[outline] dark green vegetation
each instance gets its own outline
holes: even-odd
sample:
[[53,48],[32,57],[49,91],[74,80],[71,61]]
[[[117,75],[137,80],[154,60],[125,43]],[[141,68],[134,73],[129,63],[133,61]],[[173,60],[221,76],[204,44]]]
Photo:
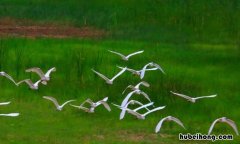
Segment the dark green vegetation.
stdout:
[[84,26],[84,25],[102,28],[111,32],[113,38],[118,38],[130,40],[147,40],[154,41],[159,40],[172,43],[200,42],[213,43],[228,43],[239,44],[238,41],[240,38],[240,0],[197,0],[188,0],[184,1],[174,0],[156,0],[152,1],[146,0],[110,0],[106,1],[98,0],[85,1],[81,0],[31,0],[0,0],[0,18],[7,18],[5,17],[15,18],[21,21],[30,20],[40,23],[55,23],[79,26]]
[[[0,77],[0,101],[12,101],[12,105],[0,107],[0,113],[17,112],[21,113],[19,117],[15,118],[0,117],[0,144],[48,143],[65,144],[86,143],[178,143],[178,133],[207,133],[209,127],[214,119],[225,116],[236,121],[240,128],[240,115],[239,110],[240,104],[239,77],[240,65],[240,1],[236,0],[188,0],[184,1],[174,0],[158,0],[153,1],[145,0],[132,1],[122,0],[110,0],[106,1],[98,0],[83,1],[73,0],[0,0],[0,20],[6,23],[14,19],[18,24],[27,25],[64,25],[80,27],[86,26],[101,29],[110,32],[108,36],[98,40],[81,39],[77,38],[68,39],[36,38],[32,39],[12,37],[0,38],[0,71],[4,71],[12,75],[14,79],[19,80],[31,77],[34,81],[39,78],[34,74],[25,73],[25,69],[38,66],[44,70],[54,66],[58,69],[52,76],[52,80],[45,86],[41,85],[38,91],[29,90],[25,84],[17,87],[5,78]],[[91,71],[92,68],[110,77],[120,70],[115,66],[127,66],[131,68],[140,69],[145,64],[152,61],[161,65],[168,75],[163,75],[160,71],[148,72],[144,79],[151,84],[150,88],[144,88],[157,106],[167,105],[166,109],[149,115],[145,120],[137,120],[128,114],[124,120],[119,120],[120,110],[112,106],[112,112],[108,112],[102,108],[98,108],[94,114],[87,114],[68,106],[61,112],[56,111],[52,103],[41,97],[45,95],[55,96],[60,102],[71,99],[76,99],[78,105],[88,97],[96,101],[108,95],[109,101],[119,104],[124,96],[120,94],[127,85],[139,82],[139,78],[133,76],[129,73],[125,73],[115,81],[111,87]],[[187,129],[186,131],[172,123],[165,123],[160,134],[155,134],[154,129],[159,119],[169,115],[175,116],[182,120]],[[188,102],[169,93],[170,90],[194,96],[208,95],[218,93],[218,98],[200,100],[194,104]],[[139,50],[146,50],[143,54],[134,56],[127,62],[122,61],[118,56],[111,54],[106,50],[115,50],[126,54]],[[227,133],[233,133],[235,140],[228,143],[238,143],[240,138],[236,136],[229,126],[223,124],[215,126],[214,134]],[[136,95],[134,98],[145,101]]]
[[[12,100],[12,104],[1,108],[1,113],[12,112],[20,112],[21,116],[17,118],[0,118],[2,124],[0,138],[2,143],[41,143],[45,142],[50,143],[77,143],[81,142],[90,143],[174,143],[178,142],[178,132],[206,133],[212,121],[217,118],[222,116],[226,116],[234,120],[239,124],[239,86],[239,51],[235,45],[219,45],[197,44],[179,45],[159,43],[101,40],[97,41],[89,40],[69,39],[65,40],[49,39],[38,39],[9,38],[5,39],[1,39],[0,47],[1,53],[1,69],[7,72],[18,80],[29,77],[33,79],[38,80],[35,74],[30,75],[24,72],[25,68],[36,66],[43,68],[45,70],[53,66],[57,66],[57,72],[52,75],[52,79],[46,87],[41,85],[38,91],[29,90],[26,86],[22,85],[18,88],[4,78],[0,77],[0,101]],[[120,110],[112,106],[112,112],[109,113],[102,108],[96,109],[96,114],[85,114],[84,112],[68,107],[61,112],[55,110],[52,103],[43,99],[42,95],[51,95],[56,97],[61,102],[70,99],[77,99],[77,104],[88,98],[96,100],[109,95],[109,102],[120,103],[123,98],[121,94],[122,90],[129,84],[134,84],[140,81],[138,77],[133,77],[130,73],[126,73],[117,79],[112,87],[108,85],[98,77],[91,72],[92,67],[110,77],[118,71],[115,65],[126,66],[138,69],[151,60],[159,64],[166,70],[167,75],[163,76],[160,71],[148,72],[144,80],[151,84],[150,88],[144,89],[156,103],[156,105],[167,105],[166,109],[148,116],[146,120],[137,120],[128,114],[123,121],[118,120]],[[158,121],[163,117],[169,115],[179,117],[184,123],[187,128],[186,132],[175,124],[166,123],[162,130],[162,134],[154,134],[154,128]],[[188,102],[169,93],[170,90],[184,93],[195,96],[218,93],[218,98],[202,100],[194,104]],[[129,53],[141,49],[146,50],[143,54],[133,57],[127,62],[120,61],[119,57],[107,52],[108,49]],[[218,125],[213,133],[233,133],[229,126],[222,125]],[[235,137],[235,141],[239,140],[239,137]]]

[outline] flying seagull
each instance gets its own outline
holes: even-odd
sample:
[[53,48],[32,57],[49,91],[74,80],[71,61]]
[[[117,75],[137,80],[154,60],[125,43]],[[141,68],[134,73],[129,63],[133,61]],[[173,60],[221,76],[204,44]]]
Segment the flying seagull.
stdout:
[[[136,100],[131,100],[123,107],[121,108],[123,108],[120,114],[120,120],[124,118],[126,112],[126,108],[128,108],[128,105],[133,105],[137,104],[141,106],[145,105],[140,102]],[[150,111],[147,107],[143,107],[148,111]],[[115,105],[116,107],[116,104],[112,104]]]
[[71,100],[67,101],[61,105],[60,106],[58,102],[55,98],[48,96],[43,96],[43,98],[49,100],[53,102],[57,109],[57,110],[61,111],[65,105],[74,101],[76,100]]
[[43,85],[44,84],[48,83],[46,82],[50,80],[50,75],[51,73],[56,71],[56,68],[54,67],[50,69],[44,74],[44,73],[41,69],[37,67],[32,67],[34,68],[30,68],[25,71],[28,72],[32,72],[37,73],[40,77],[42,81]]
[[128,108],[125,108],[115,104],[112,104],[119,108],[123,110],[123,109],[127,111],[129,113],[135,116],[139,119],[145,119],[146,116],[151,113],[165,108],[165,106],[155,108],[150,110],[143,114],[141,114],[138,112],[136,112],[142,109],[150,106],[154,104],[153,102],[146,104],[137,108],[133,110]]
[[3,72],[0,72],[0,76],[4,76],[5,77],[11,81],[16,85],[17,85],[16,81],[9,75],[5,72],[1,71]]
[[151,66],[149,67],[154,67],[158,69],[164,74],[166,73],[164,71],[158,64],[151,62],[147,64],[142,68],[142,71],[140,76],[141,80],[144,76],[145,75],[145,71],[147,70],[147,67]]
[[208,96],[204,96],[192,98],[192,97],[182,94],[177,93],[170,91],[172,94],[179,96],[186,99],[191,102],[194,103],[197,101],[195,100],[206,98],[212,98],[217,96],[217,94]]
[[[143,69],[140,70],[136,70],[128,68],[125,70],[128,71],[132,73],[132,74],[140,77],[142,72],[143,72]],[[147,69],[146,67],[145,71],[153,71],[159,69],[157,68],[151,68]],[[124,67],[117,66],[118,68],[123,69]]]
[[111,79],[108,78],[102,74],[98,72],[93,69],[91,70],[99,76],[106,81],[107,84],[113,84],[113,81],[123,73],[126,71],[126,68],[123,69],[118,73]]
[[124,99],[121,104],[121,107],[123,107],[127,104],[128,100],[132,97],[133,94],[143,95],[150,103],[151,101],[149,97],[146,93],[141,91],[142,90],[135,90],[131,92],[124,98]]
[[[81,104],[80,106],[72,105],[71,106],[81,109],[87,112],[92,113],[94,112],[95,108],[102,104],[108,111],[111,111],[111,109],[109,105],[107,103],[108,97],[105,97],[105,98],[99,101],[95,102],[94,102],[90,99],[88,99]],[[83,106],[85,103],[89,103],[90,104],[90,108],[87,108]]]
[[1,101],[0,106],[5,105],[7,105],[11,103],[12,102],[2,102]]
[[217,119],[212,123],[208,132],[208,135],[210,135],[216,123],[219,122],[226,123],[232,127],[237,135],[239,135],[239,133],[236,125],[235,122],[230,119],[229,119],[225,117],[221,117],[223,118],[219,118]]
[[155,129],[155,131],[156,133],[160,131],[161,128],[164,121],[173,121],[177,123],[179,125],[185,129],[185,128],[182,122],[177,118],[170,116],[168,116],[160,120]]
[[138,51],[130,54],[126,56],[118,52],[113,51],[109,50],[109,52],[119,55],[123,60],[128,61],[129,58],[134,55],[139,54],[145,52],[142,50],[143,51]]
[[29,88],[34,90],[38,90],[39,84],[42,80],[38,80],[38,81],[34,83],[29,79],[24,79],[26,80],[23,80],[17,83],[17,85],[20,85],[22,83],[26,83],[29,87]]
[[20,115],[18,114],[20,113],[11,113],[7,114],[0,114],[0,116],[15,117]]
[[150,86],[149,83],[148,83],[144,81],[141,82],[134,86],[133,85],[129,85],[122,93],[123,95],[125,91],[129,88],[132,88],[130,89],[134,91],[137,90],[141,90],[139,89],[140,85],[142,85],[146,87],[149,87]]

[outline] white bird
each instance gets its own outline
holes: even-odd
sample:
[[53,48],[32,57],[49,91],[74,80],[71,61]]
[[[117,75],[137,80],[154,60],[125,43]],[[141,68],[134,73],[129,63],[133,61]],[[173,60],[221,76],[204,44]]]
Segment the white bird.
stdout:
[[127,111],[129,113],[135,116],[139,119],[145,119],[146,116],[151,113],[165,108],[165,106],[155,108],[146,112],[147,113],[141,114],[136,111],[138,111],[142,109],[150,106],[153,105],[153,102],[150,103],[146,104],[137,108],[133,110],[128,108],[125,108],[115,104],[112,105],[114,105],[123,110],[123,109]]
[[192,98],[192,97],[182,94],[177,93],[170,91],[172,94],[179,96],[186,99],[191,102],[194,103],[197,101],[195,100],[206,98],[212,98],[217,96],[217,94],[208,96],[204,96]]
[[1,71],[3,72],[0,72],[0,76],[3,76],[7,78],[12,81],[15,85],[17,85],[16,81],[9,75],[5,72]]
[[57,109],[57,110],[61,111],[65,105],[74,101],[76,100],[69,100],[64,103],[61,105],[60,106],[58,102],[55,98],[48,96],[43,96],[43,98],[49,100],[53,102]]
[[109,50],[108,49],[109,52],[119,55],[123,60],[128,61],[131,56],[145,52],[142,50],[143,51],[138,51],[130,54],[126,56],[118,52],[113,51]]
[[[80,106],[72,105],[71,106],[84,110],[86,112],[93,113],[96,107],[97,107],[102,104],[108,111],[111,111],[111,109],[109,105],[107,103],[108,97],[103,98],[105,99],[99,100],[101,101],[94,102],[90,99],[88,99],[81,104]],[[85,103],[89,103],[90,104],[90,108],[87,108],[83,106]]]
[[149,67],[154,67],[158,69],[164,74],[166,73],[164,71],[158,64],[151,62],[147,64],[142,68],[142,71],[140,76],[141,80],[144,76],[145,75],[145,71],[147,70],[147,67],[151,66]]
[[18,113],[10,113],[8,114],[0,114],[0,116],[15,117],[21,115]]
[[142,95],[150,102],[151,102],[151,101],[148,95],[145,93],[139,90],[135,90],[131,92],[124,98],[124,99],[121,104],[121,107],[124,107],[132,96],[133,94]]
[[[133,105],[137,104],[141,106],[142,106],[144,105],[140,102],[136,100],[131,100],[123,107],[124,109],[123,108],[120,114],[120,120],[124,118],[126,111],[125,107],[126,108],[128,108],[128,105]],[[151,111],[146,107],[144,108],[148,111]],[[116,105],[115,103],[114,105]]]
[[210,135],[214,127],[217,122],[227,123],[228,125],[232,127],[236,134],[239,135],[239,133],[236,125],[235,122],[230,119],[226,118],[227,117],[224,117],[216,119],[213,123],[212,123],[208,132],[208,135]]
[[12,102],[2,102],[1,101],[0,106],[3,105],[7,105],[11,103]]
[[26,80],[23,80],[17,83],[17,85],[21,85],[20,84],[25,82],[29,87],[29,88],[34,90],[38,90],[39,84],[42,80],[41,79],[34,83],[29,79],[24,79]]
[[141,82],[134,86],[133,85],[129,85],[122,93],[123,95],[125,91],[129,88],[132,88],[130,89],[134,91],[137,90],[141,90],[139,89],[140,85],[142,85],[146,87],[149,87],[150,86],[149,83],[148,83],[144,81]]
[[177,118],[170,116],[168,116],[160,120],[155,129],[155,131],[156,133],[160,131],[161,128],[164,121],[173,121],[177,123],[179,125],[185,129],[185,128],[182,122]]
[[50,80],[50,75],[51,73],[56,71],[56,68],[54,67],[50,69],[44,74],[44,73],[41,69],[37,67],[32,67],[34,68],[30,68],[25,71],[28,72],[33,72],[37,73],[40,77],[42,81],[43,85],[44,84],[48,83],[46,82]]
[[[141,70],[136,70],[128,68],[125,70],[128,71],[132,73],[132,74],[140,77],[142,72],[143,72],[142,68]],[[159,69],[157,68],[153,68],[147,69],[146,67],[145,71],[153,71]],[[123,69],[124,67],[117,66],[118,68]]]
[[99,76],[106,81],[107,84],[113,84],[113,81],[118,77],[125,72],[127,68],[122,69],[119,73],[118,73],[111,79],[108,78],[102,74],[98,72],[93,69],[91,70]]

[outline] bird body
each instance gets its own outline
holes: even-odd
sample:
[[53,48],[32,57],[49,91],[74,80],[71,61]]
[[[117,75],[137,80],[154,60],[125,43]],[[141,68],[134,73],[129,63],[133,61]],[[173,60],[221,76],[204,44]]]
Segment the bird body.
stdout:
[[142,80],[144,76],[147,69],[147,67],[151,66],[149,67],[155,67],[157,71],[158,68],[164,75],[166,73],[164,71],[158,64],[151,62],[147,64],[142,68],[142,71],[140,75],[140,77]]
[[147,82],[143,81],[134,86],[133,85],[129,85],[122,93],[123,95],[125,91],[129,88],[134,91],[137,90],[141,90],[139,89],[140,85],[142,85],[146,87],[149,87],[150,86]]
[[230,119],[229,119],[225,117],[221,117],[223,118],[219,118],[214,121],[211,125],[208,132],[208,135],[210,135],[216,123],[219,122],[225,123],[232,127],[236,134],[239,135],[239,133],[236,125],[235,122]]
[[155,131],[156,133],[160,131],[161,128],[164,121],[173,121],[177,123],[179,125],[185,129],[185,128],[182,122],[177,118],[170,116],[168,116],[164,118],[159,121],[155,129]]

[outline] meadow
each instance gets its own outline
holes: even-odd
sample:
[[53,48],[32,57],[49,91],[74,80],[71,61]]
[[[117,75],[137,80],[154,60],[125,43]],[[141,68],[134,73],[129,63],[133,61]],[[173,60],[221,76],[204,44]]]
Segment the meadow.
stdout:
[[[7,24],[13,20],[16,25],[39,25],[81,27],[93,27],[108,32],[107,36],[96,38],[83,38],[79,37],[67,38],[35,37],[27,38],[23,36],[2,35],[0,30],[0,71],[5,71],[18,81],[27,78],[38,80],[37,74],[26,73],[25,69],[32,67],[39,67],[45,70],[55,66],[57,69],[47,86],[41,85],[37,91],[31,90],[25,85],[16,86],[4,77],[0,77],[0,101],[12,101],[10,105],[0,107],[0,113],[20,112],[20,116],[16,118],[0,117],[1,126],[0,144],[26,144],[51,143],[55,144],[98,143],[110,144],[115,143],[156,143],[160,144],[191,143],[211,143],[211,141],[178,141],[178,133],[199,133],[206,134],[212,122],[217,118],[225,116],[233,120],[240,127],[240,116],[239,111],[240,103],[239,92],[240,49],[239,36],[240,16],[239,1],[214,0],[210,1],[205,0],[199,1],[190,0],[184,1],[171,0],[161,1],[152,1],[142,0],[136,1],[114,0],[105,1],[95,0],[91,1],[63,0],[21,0],[0,0],[0,29],[3,24]],[[148,62],[154,62],[160,65],[165,70],[166,76],[159,71],[148,72],[143,80],[149,83],[151,87],[143,89],[158,106],[166,105],[165,109],[147,116],[145,120],[139,120],[127,114],[123,120],[119,120],[120,109],[110,105],[113,111],[109,112],[102,107],[97,108],[95,113],[89,114],[68,106],[60,112],[55,109],[52,103],[42,98],[42,96],[52,96],[57,98],[60,103],[70,99],[76,99],[75,104],[79,104],[88,98],[98,100],[108,96],[110,103],[120,104],[125,95],[121,94],[127,85],[139,83],[140,79],[127,72],[122,75],[110,86],[92,72],[92,68],[110,77],[116,74],[120,70],[115,66],[126,66],[130,68],[139,69]],[[219,94],[216,98],[201,100],[193,104],[171,94],[170,90],[193,96]],[[158,135],[153,132],[160,119],[169,115],[175,116],[183,122],[187,130],[183,129],[174,123],[166,122]],[[218,141],[215,143],[239,143],[240,139],[228,125],[220,124],[215,127],[213,134],[234,134],[234,141]],[[121,60],[118,56],[112,54],[107,50],[114,50],[126,54],[139,50],[145,50],[142,54],[134,56],[127,62]],[[135,96],[134,98],[146,103],[141,97]]]

